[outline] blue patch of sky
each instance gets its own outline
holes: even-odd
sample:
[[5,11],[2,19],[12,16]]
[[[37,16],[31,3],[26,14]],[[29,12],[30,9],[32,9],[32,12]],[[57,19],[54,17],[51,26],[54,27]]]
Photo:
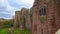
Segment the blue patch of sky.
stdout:
[[0,13],[0,17],[3,17],[8,18],[12,16],[9,14]]
[[[6,3],[1,2],[1,0],[0,1],[0,17],[4,17],[7,18],[11,17],[11,14],[9,10],[8,10],[6,5],[4,4]],[[24,7],[26,8],[30,8],[32,6],[29,4],[25,3],[21,3],[19,4],[14,1],[16,0],[6,0],[8,1],[8,5],[12,7],[14,7],[20,9]],[[8,8],[9,8],[9,7],[8,6]],[[12,12],[13,14],[13,11]]]
[[22,3],[19,4],[11,0],[9,2],[10,6],[16,7],[17,8],[21,8],[25,7],[26,8],[30,8],[31,5],[30,4]]

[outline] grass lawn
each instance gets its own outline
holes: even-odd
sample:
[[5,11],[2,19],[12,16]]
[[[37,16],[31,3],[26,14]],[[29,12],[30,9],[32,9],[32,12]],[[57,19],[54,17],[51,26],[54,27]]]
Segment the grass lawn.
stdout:
[[4,28],[6,29],[0,29],[0,34],[7,34],[8,30],[8,28]]
[[[30,31],[25,29],[23,30],[16,29],[13,31],[11,31],[15,33],[13,34],[31,34],[31,32]],[[9,28],[3,28],[5,29],[0,29],[0,34],[9,34],[8,31]]]

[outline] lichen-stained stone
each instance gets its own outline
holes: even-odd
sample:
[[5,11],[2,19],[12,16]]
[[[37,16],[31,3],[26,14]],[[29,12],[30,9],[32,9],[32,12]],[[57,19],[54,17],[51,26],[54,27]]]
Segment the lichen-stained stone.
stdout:
[[30,10],[25,8],[22,8],[21,11],[16,11],[15,14],[14,23],[14,27],[17,28],[21,29],[21,30],[25,28],[30,29],[31,29],[31,21]]
[[15,13],[14,22],[14,28],[19,28],[19,24],[20,20],[19,22],[20,18],[19,19],[20,15],[20,11],[16,11]]
[[[21,14],[21,24],[20,25],[22,26],[19,26],[21,29],[28,28],[26,29],[31,29],[31,21],[29,11],[29,9],[23,8],[21,10],[20,16]],[[22,27],[23,28],[21,28],[21,27]]]
[[26,17],[25,15],[26,22],[25,25],[27,29],[31,29],[31,15],[29,11],[30,10],[26,10],[26,15],[25,13]]

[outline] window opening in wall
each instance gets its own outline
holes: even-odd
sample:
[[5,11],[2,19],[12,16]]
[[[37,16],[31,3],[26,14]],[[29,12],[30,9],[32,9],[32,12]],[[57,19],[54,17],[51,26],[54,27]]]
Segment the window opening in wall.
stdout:
[[46,14],[46,8],[44,7],[43,6],[40,10],[40,14],[41,16],[45,16]]

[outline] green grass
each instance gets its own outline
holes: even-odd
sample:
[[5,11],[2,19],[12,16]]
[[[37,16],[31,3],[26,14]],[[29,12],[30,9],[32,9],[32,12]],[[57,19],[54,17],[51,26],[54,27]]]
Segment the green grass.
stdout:
[[[30,30],[25,29],[23,30],[16,29],[12,31],[14,34],[31,34]],[[5,29],[0,29],[0,34],[9,34],[8,31],[9,33],[8,29],[10,28],[3,28]]]
[[0,29],[0,34],[8,34],[7,31],[8,33],[8,28],[4,28],[6,29]]
[[14,32],[16,34],[31,34],[31,32],[29,30],[25,29],[23,30],[15,29]]

